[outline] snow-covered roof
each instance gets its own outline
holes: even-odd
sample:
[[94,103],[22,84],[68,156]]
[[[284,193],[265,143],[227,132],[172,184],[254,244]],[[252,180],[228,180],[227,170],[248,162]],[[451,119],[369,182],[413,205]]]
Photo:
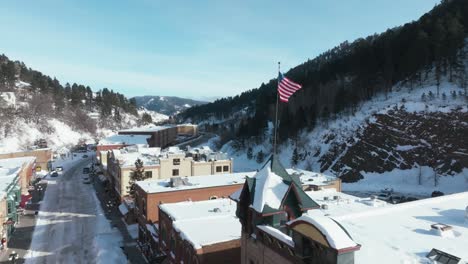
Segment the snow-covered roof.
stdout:
[[121,130],[118,132],[155,132],[159,131],[173,127],[174,126],[158,126],[151,124],[149,124],[149,125],[127,129]]
[[299,169],[291,168],[289,168],[285,170],[290,174],[294,176],[295,175],[299,175],[301,183],[304,184],[311,184],[319,186],[326,185],[327,185],[332,181],[337,180],[337,177],[321,173],[315,172]]
[[257,173],[255,177],[256,181],[255,190],[255,198],[251,207],[258,212],[263,212],[265,204],[272,208],[276,208],[280,207],[282,201],[289,187],[286,183],[284,183],[282,178],[271,171],[270,161]]
[[188,184],[175,187],[170,187],[170,179],[150,180],[140,181],[136,182],[145,192],[150,193],[168,192],[173,191],[193,189],[203,188],[207,188],[219,186],[234,185],[239,185],[244,184],[246,177],[253,177],[256,172],[244,172],[240,173],[222,174],[210,175],[198,176],[182,177],[187,180]]
[[6,195],[5,191],[12,182],[16,179],[24,164],[30,163],[35,161],[37,159],[34,157],[19,157],[17,158],[0,159],[0,197],[4,197]]
[[301,222],[306,222],[310,224],[319,230],[322,234],[326,240],[330,247],[338,250],[352,248],[359,245],[355,242],[354,242],[345,230],[336,222],[330,218],[326,216],[320,216],[316,215],[312,217],[306,214],[305,214],[300,217],[287,223],[294,229],[294,224]]
[[[235,215],[236,209],[236,203],[230,199],[224,198],[210,200],[191,202],[193,201],[186,201],[174,203],[170,203],[164,204],[159,205],[160,209],[173,219],[173,221],[185,220],[194,219],[198,219],[208,217],[230,216]],[[220,210],[213,210],[217,208]]]
[[[464,261],[468,261],[468,220],[465,215],[468,199],[468,192],[461,193],[399,204],[389,207],[343,215],[335,218],[350,234],[356,242],[362,245],[361,250],[355,253],[356,263],[368,264],[373,263],[433,263],[424,257],[434,248],[459,257]],[[441,237],[431,230],[431,224],[442,223],[453,227],[451,236]]]
[[161,153],[161,149],[157,147],[152,148],[146,147],[127,147],[122,149],[112,150],[116,159],[118,159],[121,167],[134,167],[135,162],[138,158],[143,161],[144,165],[148,166],[155,165],[159,165],[159,156]]
[[291,237],[290,236],[271,226],[265,225],[258,225],[257,228],[271,235],[277,239],[292,247],[294,247],[294,243]]
[[[320,206],[303,191],[302,184],[299,178],[288,173],[275,155],[272,155],[253,179],[247,180],[247,185],[250,198],[250,207],[260,213],[269,213],[281,210],[282,203],[286,201],[285,197],[289,192],[296,196],[296,198],[299,202],[298,205],[301,211],[319,207]],[[288,191],[294,189],[293,193]]]
[[124,144],[129,145],[135,145],[139,144],[144,145],[148,144],[148,139],[152,136],[146,135],[113,135],[111,136],[106,138],[99,141],[99,145],[120,145]]
[[394,205],[377,199],[367,198],[362,198],[351,195],[345,193],[339,192],[332,188],[327,189],[316,191],[309,191],[305,193],[319,204],[321,205],[326,205],[327,209],[316,209],[307,211],[307,214],[312,215],[316,215],[339,216],[359,212],[371,210],[382,207],[388,206],[392,206]]
[[[211,200],[194,202],[184,202],[160,205],[161,210],[167,213],[173,220],[173,228],[179,233],[182,238],[192,244],[195,249],[200,249],[204,246],[239,239],[241,235],[241,224],[235,214],[236,210],[236,203],[228,199]],[[200,226],[209,227],[209,232]]]

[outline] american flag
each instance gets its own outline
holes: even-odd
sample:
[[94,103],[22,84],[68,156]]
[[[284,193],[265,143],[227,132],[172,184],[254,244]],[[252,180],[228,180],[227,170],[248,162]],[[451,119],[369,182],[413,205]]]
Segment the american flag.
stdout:
[[302,86],[292,81],[287,78],[280,72],[279,74],[278,81],[278,89],[279,97],[282,102],[288,102],[289,97],[302,88]]

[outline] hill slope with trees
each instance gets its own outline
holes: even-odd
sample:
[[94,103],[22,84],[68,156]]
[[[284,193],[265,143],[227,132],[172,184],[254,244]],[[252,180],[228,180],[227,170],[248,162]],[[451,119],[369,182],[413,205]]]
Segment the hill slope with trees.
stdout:
[[[448,76],[450,82],[456,82],[460,87],[467,89],[467,79],[464,62],[459,59],[467,35],[468,23],[468,2],[463,0],[452,0],[443,2],[418,20],[396,28],[389,29],[385,32],[358,39],[351,43],[346,41],[311,60],[295,67],[286,73],[289,78],[303,85],[303,89],[297,92],[290,100],[289,104],[281,104],[280,113],[279,140],[283,141],[296,135],[302,129],[313,129],[318,122],[332,118],[342,112],[354,112],[359,105],[381,92],[391,97],[392,89],[396,84],[403,84],[417,89],[430,75],[434,75],[438,86],[442,76]],[[240,120],[236,136],[246,137],[263,136],[268,122],[273,120],[277,81],[273,79],[257,88],[243,93],[237,96],[224,98],[205,105],[193,107],[178,115],[179,120],[187,120],[198,122],[211,118],[223,119],[244,108],[249,108],[254,114]]]

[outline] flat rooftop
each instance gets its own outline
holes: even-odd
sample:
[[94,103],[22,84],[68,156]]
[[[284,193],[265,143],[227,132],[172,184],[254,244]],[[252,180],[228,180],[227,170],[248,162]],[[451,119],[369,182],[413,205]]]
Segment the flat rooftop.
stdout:
[[256,171],[250,172],[223,174],[183,177],[181,178],[187,181],[189,185],[183,185],[176,187],[170,187],[170,179],[152,180],[148,180],[135,182],[147,193],[155,193],[194,189],[215,187],[219,186],[236,185],[240,185],[244,184],[246,177],[252,177],[256,174]]
[[309,191],[305,193],[320,205],[326,205],[327,209],[319,209],[309,210],[308,213],[309,215],[313,215],[318,213],[324,215],[328,216],[333,217],[354,213],[372,210],[383,207],[390,207],[395,205],[376,199],[366,198],[362,198],[336,191],[334,188],[315,191]]
[[293,175],[299,175],[300,179],[303,184],[311,185],[315,185],[319,186],[328,185],[330,181],[333,181],[337,179],[337,177],[321,173],[299,169],[298,169],[289,168],[285,170],[290,174]]
[[[160,205],[161,210],[168,214],[173,220],[173,228],[180,233],[181,237],[193,245],[195,249],[199,249],[205,246],[239,239],[241,236],[241,225],[238,218],[235,215],[236,207],[236,203],[228,199],[218,199],[214,200],[191,202],[191,201]],[[209,232],[204,228],[199,227],[209,227]]]
[[152,136],[144,135],[114,135],[101,140],[100,140],[98,145],[144,145],[148,144],[147,139],[148,139]]
[[[432,263],[425,256],[434,248],[461,258],[461,263],[468,262],[468,192],[455,194],[404,203],[372,210],[348,214],[333,218],[346,229],[356,242],[362,245],[361,249],[355,253],[356,263],[370,264],[377,263]],[[431,225],[439,223],[451,226],[453,230],[442,236],[431,229]]]

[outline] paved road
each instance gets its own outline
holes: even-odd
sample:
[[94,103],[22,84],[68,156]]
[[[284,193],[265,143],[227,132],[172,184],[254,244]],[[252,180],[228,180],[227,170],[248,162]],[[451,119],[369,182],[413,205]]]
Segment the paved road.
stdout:
[[93,196],[94,189],[92,185],[82,183],[82,168],[91,162],[89,158],[81,161],[76,165],[67,170],[54,181],[49,181],[47,189],[41,206],[31,247],[26,263],[93,263],[95,256],[92,246],[92,243],[97,223],[96,218],[96,202]]

